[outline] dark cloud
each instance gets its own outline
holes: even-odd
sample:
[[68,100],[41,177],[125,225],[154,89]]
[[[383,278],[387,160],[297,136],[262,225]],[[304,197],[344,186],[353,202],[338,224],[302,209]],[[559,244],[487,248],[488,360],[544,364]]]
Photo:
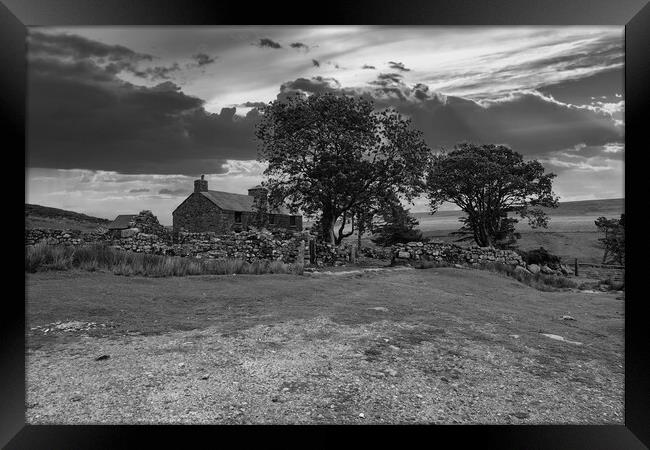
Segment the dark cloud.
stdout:
[[393,69],[401,71],[410,71],[411,69],[405,67],[403,63],[399,62],[389,61],[388,63],[390,68]]
[[214,63],[217,59],[208,55],[204,53],[198,53],[194,55],[193,54],[192,59],[196,61],[194,63],[196,67],[200,67],[208,65]]
[[168,66],[159,66],[149,67],[143,70],[136,70],[132,71],[134,75],[144,78],[148,78],[154,81],[162,79],[170,79],[170,75],[180,70],[180,67],[178,63],[174,63]]
[[341,88],[339,81],[334,78],[318,76],[310,79],[304,78],[299,78],[295,80],[283,83],[280,88],[280,92],[277,97],[278,100],[284,100],[290,95],[298,93],[304,94],[333,93],[340,92]]
[[315,67],[320,67],[320,62],[318,60],[314,59],[312,59],[312,62]]
[[303,43],[299,42],[295,42],[290,44],[290,47],[296,49],[304,49],[308,51],[309,50],[309,46]]
[[[49,41],[45,39],[36,40],[37,50],[28,52],[28,167],[105,170],[131,174],[149,173],[195,175],[203,173],[223,173],[225,160],[251,160],[257,157],[254,129],[262,102],[247,102],[236,107],[253,108],[245,117],[237,116],[235,107],[222,109],[219,113],[209,113],[204,108],[204,100],[184,94],[174,82],[166,81],[151,87],[138,86],[123,81],[116,76],[119,65],[137,59],[129,49],[93,44],[69,38]],[[359,96],[373,100],[377,109],[391,107],[409,117],[431,147],[450,146],[463,141],[508,144],[525,155],[539,157],[584,144],[583,157],[593,157],[599,152],[608,152],[608,157],[621,157],[605,144],[623,142],[623,128],[615,123],[605,104],[596,107],[592,104],[566,104],[534,91],[516,92],[498,101],[478,103],[458,97],[444,96],[431,91],[426,84],[406,85],[399,73],[380,73],[375,81],[363,87],[343,88],[337,79],[325,77],[300,78],[282,83],[277,99],[282,99],[292,94],[332,93]],[[564,88],[550,86],[558,92]],[[66,47],[62,49],[52,42]]]
[[376,69],[376,67],[372,65],[363,64],[362,69]]
[[51,56],[41,49],[35,55],[30,49],[28,79],[28,140],[27,157],[29,167],[106,170],[127,173],[151,173],[195,175],[201,173],[223,173],[225,159],[256,159],[256,154],[253,131],[258,115],[252,111],[245,117],[234,116],[235,108],[225,108],[218,114],[209,113],[203,108],[204,100],[184,94],[175,83],[167,81],[152,87],[138,86],[122,81],[110,67],[101,65],[88,58],[78,60],[70,56],[61,59],[62,51],[53,50]]
[[144,189],[132,189],[127,192],[131,193],[142,193],[149,192],[150,190],[146,188],[142,188]]
[[81,67],[95,66],[102,69],[107,74],[117,75],[121,72],[128,72],[135,76],[153,81],[165,79],[170,79],[170,75],[181,69],[177,62],[167,66],[153,66],[142,68],[140,64],[144,61],[153,61],[153,56],[146,54],[138,53],[120,45],[108,45],[78,36],[67,34],[49,34],[37,32],[31,32],[28,37],[28,48],[32,60],[38,60],[42,58],[53,59],[75,63],[82,71]]
[[279,99],[295,93],[309,94],[327,92],[338,94],[361,96],[373,101],[377,109],[392,108],[411,118],[413,125],[423,132],[426,141],[433,149],[443,146],[450,147],[457,143],[465,141],[506,144],[525,155],[537,157],[582,143],[594,149],[601,148],[607,143],[620,142],[623,137],[622,127],[616,125],[611,115],[586,106],[578,106],[560,103],[535,91],[514,93],[500,101],[482,104],[458,97],[444,96],[430,91],[427,85],[421,84],[406,86],[399,77],[382,74],[381,83],[376,83],[367,88],[342,88],[337,80],[319,77],[310,79],[300,78],[282,85]]
[[159,190],[158,194],[161,195],[184,196],[189,192],[185,189],[172,189],[164,188]]
[[281,44],[272,40],[268,38],[261,38],[258,44],[256,44],[258,47],[263,48],[265,47],[270,48],[277,49],[282,48]]
[[136,61],[153,59],[152,55],[140,53],[119,45],[108,45],[76,35],[66,34],[48,34],[30,30],[28,37],[28,45],[30,54],[34,55],[45,54],[49,56],[54,56],[70,58],[80,60],[91,58],[102,58],[108,61],[120,61],[129,60]]
[[393,84],[402,84],[402,75],[397,73],[380,73],[377,77],[377,79],[370,82],[368,84],[378,85],[381,86],[385,86]]

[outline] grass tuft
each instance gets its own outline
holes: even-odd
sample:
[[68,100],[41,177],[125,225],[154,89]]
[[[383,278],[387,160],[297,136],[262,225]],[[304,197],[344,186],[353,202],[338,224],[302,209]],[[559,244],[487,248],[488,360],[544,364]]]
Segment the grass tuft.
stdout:
[[262,260],[250,262],[238,259],[205,259],[137,253],[115,249],[105,245],[98,244],[78,247],[57,245],[49,245],[45,243],[40,243],[30,247],[26,247],[25,260],[25,271],[32,273],[42,271],[79,269],[89,271],[95,271],[103,269],[110,271],[117,275],[128,276],[164,277],[215,274],[215,275],[238,274],[285,274],[289,273],[303,274],[304,268],[302,264],[286,264],[280,261],[272,261]]
[[573,288],[579,287],[574,281],[564,276],[550,275],[540,273],[534,274],[519,270],[515,270],[513,266],[497,262],[487,262],[479,265],[480,269],[500,274],[515,279],[540,291],[551,291],[568,289]]
[[[573,288],[579,287],[573,280],[562,276],[548,275],[540,273],[534,274],[527,272],[516,270],[513,266],[497,262],[486,262],[476,266],[481,270],[485,270],[512,278],[536,289],[542,291],[552,291]],[[414,268],[419,269],[423,269],[443,267],[449,267],[452,265],[446,262],[430,261],[419,261],[414,264]]]

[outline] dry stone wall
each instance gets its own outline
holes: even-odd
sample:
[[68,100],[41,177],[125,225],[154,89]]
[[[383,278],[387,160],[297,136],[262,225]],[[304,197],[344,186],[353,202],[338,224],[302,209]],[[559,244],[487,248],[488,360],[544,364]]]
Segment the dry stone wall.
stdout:
[[521,268],[518,270],[525,270],[533,274],[540,273],[551,275],[567,275],[569,271],[568,267],[562,264],[551,267],[547,265],[526,264],[522,257],[515,251],[498,249],[491,247],[481,247],[477,245],[463,246],[451,243],[435,241],[431,242],[412,242],[392,247],[394,262],[429,261],[435,261],[453,264],[470,265],[480,265],[484,263],[500,263]]
[[173,234],[163,230],[158,234],[140,232],[137,228],[132,228],[133,233],[127,233],[122,237],[114,237],[108,234],[89,233],[67,230],[51,230],[37,229],[25,230],[25,245],[34,245],[41,242],[51,245],[83,245],[104,243],[118,249],[142,253],[176,256],[187,256],[201,258],[234,258],[252,261],[261,259],[280,260],[287,263],[297,261],[301,245],[306,248],[310,236],[306,233],[254,231],[227,234],[205,233],[182,233]]
[[103,237],[100,233],[88,232],[83,232],[79,230],[66,230],[44,229],[25,229],[25,245],[34,245],[40,242],[44,242],[50,245],[81,245],[96,242],[103,239]]

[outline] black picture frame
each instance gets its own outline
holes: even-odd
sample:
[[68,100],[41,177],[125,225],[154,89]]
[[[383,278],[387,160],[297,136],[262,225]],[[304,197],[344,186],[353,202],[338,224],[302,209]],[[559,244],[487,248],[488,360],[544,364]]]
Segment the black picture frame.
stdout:
[[[647,150],[641,145],[644,110],[648,107],[650,71],[650,6],[646,0],[512,0],[474,1],[464,0],[392,2],[388,0],[358,1],[352,4],[333,2],[308,4],[296,2],[285,2],[254,5],[239,1],[138,0],[0,0],[0,71],[1,119],[5,140],[11,142],[11,153],[26,149],[25,121],[26,73],[25,47],[26,26],[127,25],[310,24],[444,25],[625,25],[625,125],[626,129],[625,206],[628,242],[646,242],[641,231],[643,210],[647,208],[647,187],[641,184],[642,152]],[[641,285],[643,265],[635,264],[636,258],[644,256],[646,246],[628,244],[627,253],[625,323],[625,426],[619,426],[522,426],[456,426],[360,427],[374,438],[383,440],[389,435],[403,439],[413,437],[424,438],[426,444],[438,444],[450,439],[454,447],[471,443],[490,448],[513,449],[584,449],[647,448],[650,444],[650,391],[649,350],[650,334],[644,313],[646,299]],[[96,448],[135,447],[156,442],[189,444],[194,439],[206,439],[213,445],[223,444],[236,432],[239,445],[250,444],[262,434],[266,441],[272,443],[277,432],[292,434],[298,427],[266,427],[144,426],[34,426],[25,424],[25,327],[24,306],[19,295],[5,296],[1,315],[2,379],[0,386],[0,443],[7,448]],[[298,428],[318,435],[312,442],[318,445],[336,445],[340,431],[350,431],[352,427],[315,426]],[[4,190],[14,194],[16,183]],[[14,283],[20,284],[21,275],[17,273]]]

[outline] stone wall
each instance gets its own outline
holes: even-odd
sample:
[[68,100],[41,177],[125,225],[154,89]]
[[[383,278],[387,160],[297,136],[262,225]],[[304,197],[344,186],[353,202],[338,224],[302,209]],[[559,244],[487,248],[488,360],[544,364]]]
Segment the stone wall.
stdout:
[[[188,256],[200,258],[236,258],[251,261],[262,259],[282,261],[286,263],[296,262],[301,246],[307,247],[309,239],[308,233],[296,233],[284,231],[269,232],[265,231],[252,231],[225,234],[207,233],[166,233],[154,234],[135,231],[124,237],[113,237],[107,234],[85,233],[78,231],[70,231],[34,229],[25,231],[25,245],[34,245],[42,241],[50,245],[82,245],[104,243],[118,249],[142,253],[176,256]],[[307,249],[305,257],[309,257]]]
[[528,265],[517,252],[510,250],[503,250],[490,247],[481,247],[477,245],[461,246],[450,242],[412,242],[392,247],[394,262],[429,261],[435,261],[454,264],[477,266],[483,263],[500,263],[520,268],[534,274],[541,273],[552,275],[565,275],[569,274],[569,268],[562,264],[551,267],[547,265],[541,266],[534,264]]
[[309,240],[309,235],[304,233],[281,231],[272,232],[266,231],[245,231],[245,232],[225,234],[207,233],[178,233],[169,253],[180,256],[193,256],[201,258],[232,258],[243,259],[248,261],[264,259],[269,260],[280,260],[284,262],[296,262],[302,244],[305,249]]
[[25,229],[25,245],[34,245],[37,243],[42,241],[50,245],[81,245],[105,240],[102,234],[94,232],[84,232],[77,230],[34,229]]

